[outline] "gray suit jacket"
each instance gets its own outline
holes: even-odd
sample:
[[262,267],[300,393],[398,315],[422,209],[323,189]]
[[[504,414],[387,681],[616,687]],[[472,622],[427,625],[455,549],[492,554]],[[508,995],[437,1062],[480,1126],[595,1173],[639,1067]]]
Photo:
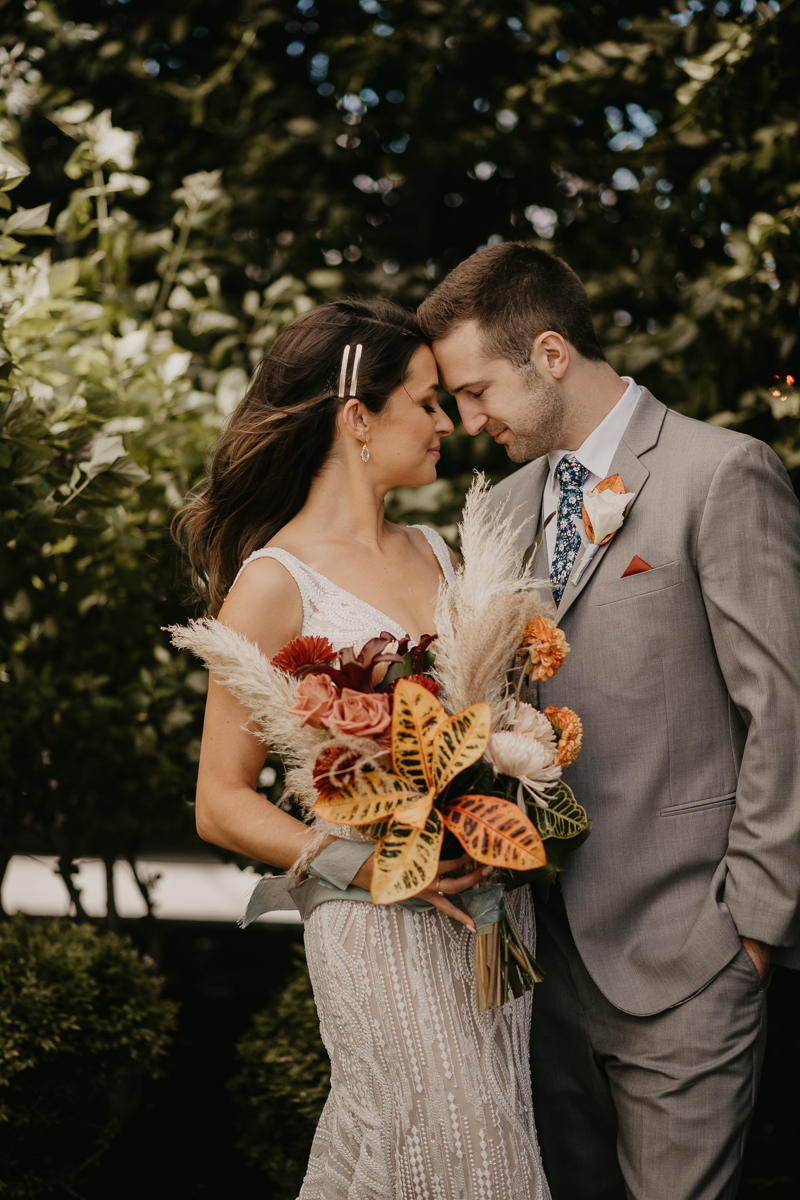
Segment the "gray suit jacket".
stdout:
[[[636,496],[621,531],[600,551],[577,586],[568,581],[557,615],[573,651],[561,671],[540,689],[540,704],[568,705],[580,714],[585,732],[581,754],[564,776],[595,822],[591,838],[570,857],[561,880],[572,931],[582,959],[605,996],[623,1011],[643,1015],[674,1006],[704,986],[740,950],[740,934],[786,949],[800,942],[800,509],[786,473],[771,448],[752,438],[683,417],[644,391],[611,465]],[[499,500],[507,496],[520,521],[533,516],[536,529],[548,466],[546,456],[526,465],[494,489]],[[654,569],[622,579],[634,554]],[[533,560],[533,574],[547,577],[547,559],[542,545]],[[800,953],[788,949],[774,953],[777,960],[800,967]],[[520,534],[520,547],[531,541],[530,526]]]

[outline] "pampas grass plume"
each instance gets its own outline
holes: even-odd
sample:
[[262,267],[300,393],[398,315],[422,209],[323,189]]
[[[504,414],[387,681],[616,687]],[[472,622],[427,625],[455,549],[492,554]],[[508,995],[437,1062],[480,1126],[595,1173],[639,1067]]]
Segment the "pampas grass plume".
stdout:
[[498,506],[485,477],[478,472],[467,496],[459,532],[464,564],[457,571],[453,586],[440,585],[435,614],[438,637],[432,648],[435,656],[434,676],[442,687],[442,701],[450,712],[457,712],[476,702],[486,701],[491,705],[493,729],[501,729],[507,720],[509,698],[508,675],[514,663],[526,621],[540,615],[555,617],[555,607],[549,581],[532,579],[517,545],[519,529],[514,510],[506,514],[508,500]]

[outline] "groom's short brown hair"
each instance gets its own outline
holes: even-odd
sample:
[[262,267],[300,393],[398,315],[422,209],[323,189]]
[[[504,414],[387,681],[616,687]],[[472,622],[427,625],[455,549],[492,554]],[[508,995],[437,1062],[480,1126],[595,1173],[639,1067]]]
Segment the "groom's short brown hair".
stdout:
[[597,340],[586,290],[577,275],[563,260],[536,247],[517,242],[507,242],[481,249],[454,268],[421,304],[416,314],[425,334],[432,341],[443,338],[466,321],[475,321],[480,329],[484,351],[490,357],[504,357],[519,368],[529,363],[533,341],[539,334],[551,330],[560,334],[586,359],[605,362],[605,356]]

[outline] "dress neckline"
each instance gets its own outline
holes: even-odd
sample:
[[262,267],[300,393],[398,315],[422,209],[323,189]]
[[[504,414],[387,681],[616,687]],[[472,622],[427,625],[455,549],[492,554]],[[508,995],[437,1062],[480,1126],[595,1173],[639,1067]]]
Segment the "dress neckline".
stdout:
[[323,581],[329,586],[342,593],[373,613],[383,621],[388,622],[391,627],[385,630],[394,634],[399,630],[399,639],[408,638],[415,646],[417,643],[398,621],[393,620],[390,616],[348,590],[342,587],[325,575],[310,566],[290,552],[280,547],[265,547],[263,551],[278,552],[291,558],[301,566],[305,571]]

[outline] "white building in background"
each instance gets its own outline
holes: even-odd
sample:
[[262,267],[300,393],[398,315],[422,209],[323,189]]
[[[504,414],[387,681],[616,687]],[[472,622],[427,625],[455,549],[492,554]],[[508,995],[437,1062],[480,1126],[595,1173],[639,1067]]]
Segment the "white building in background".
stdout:
[[[243,871],[235,865],[208,861],[189,861],[177,858],[169,860],[136,861],[140,877],[160,876],[152,887],[156,916],[166,920],[216,921],[236,922],[244,912],[249,894],[259,877],[251,867]],[[19,911],[32,915],[68,916],[71,902],[57,868],[57,858],[17,855],[10,860],[2,885],[2,907],[9,915]],[[106,884],[104,863],[96,859],[78,860],[79,872],[74,877],[85,910],[90,917],[104,917],[106,910]],[[128,863],[120,861],[115,864],[114,889],[118,913],[121,918],[139,918],[146,915],[146,907]],[[301,923],[300,914],[296,912],[268,913],[257,919],[262,922]]]

